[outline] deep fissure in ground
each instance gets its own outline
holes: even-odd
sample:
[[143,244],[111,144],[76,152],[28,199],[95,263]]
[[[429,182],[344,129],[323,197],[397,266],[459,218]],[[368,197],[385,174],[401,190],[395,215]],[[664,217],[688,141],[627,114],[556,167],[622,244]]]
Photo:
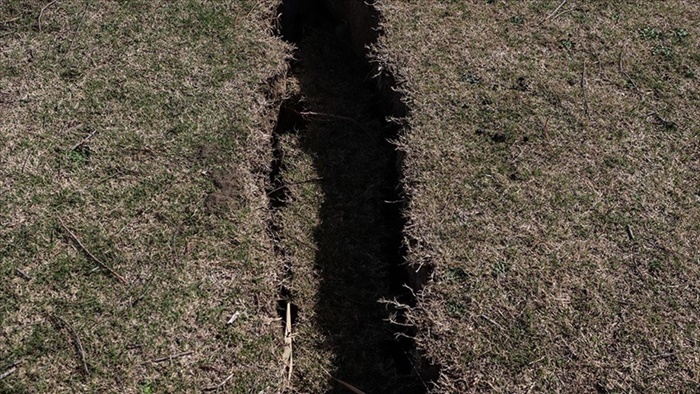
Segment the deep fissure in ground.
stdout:
[[[365,57],[365,48],[377,38],[379,15],[373,7],[361,1],[338,2],[285,0],[280,8],[279,35],[298,47],[290,68],[291,78],[298,82],[297,91],[282,103],[273,137],[274,154],[268,194],[274,215],[270,227],[277,244],[275,252],[285,260],[284,284],[280,290],[279,313],[283,314],[287,301],[292,302],[294,315],[304,314],[303,303],[287,284],[295,280],[295,267],[287,258],[285,249],[279,245],[282,229],[275,219],[275,212],[282,210],[294,199],[288,187],[293,181],[283,177],[286,164],[280,138],[291,133],[303,151],[311,157],[318,177],[300,182],[318,182],[324,199],[319,208],[320,223],[314,231],[314,242],[318,249],[313,263],[318,276],[319,288],[314,305],[315,327],[327,337],[325,345],[335,356],[333,376],[368,392],[424,393],[438,372],[422,358],[410,337],[415,333],[411,327],[393,324],[388,321],[391,316],[395,322],[405,322],[401,310],[379,300],[395,300],[402,304],[414,306],[414,292],[404,285],[410,282],[415,290],[421,284],[408,274],[402,246],[404,221],[402,210],[405,204],[400,181],[399,155],[392,141],[398,137],[400,127],[386,119],[406,117],[406,109],[394,89],[378,82],[376,69]],[[331,380],[335,391],[347,392],[337,380]],[[394,79],[384,71],[381,81],[392,84]]]

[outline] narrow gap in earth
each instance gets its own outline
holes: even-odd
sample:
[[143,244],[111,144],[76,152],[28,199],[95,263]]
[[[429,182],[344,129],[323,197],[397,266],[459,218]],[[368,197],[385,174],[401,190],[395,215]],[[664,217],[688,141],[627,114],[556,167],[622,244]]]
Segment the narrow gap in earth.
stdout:
[[[273,158],[268,191],[272,213],[270,228],[275,240],[275,252],[285,260],[278,311],[283,317],[287,301],[294,302],[295,296],[288,285],[294,281],[294,267],[285,257],[286,252],[279,241],[281,229],[276,213],[285,208],[290,198],[289,188],[282,176],[286,167],[280,137],[292,132],[297,136],[301,149],[312,158],[323,200],[318,209],[320,221],[312,236],[317,249],[314,261],[309,261],[317,273],[319,285],[313,305],[314,328],[325,335],[327,348],[334,354],[332,392],[348,392],[341,380],[369,393],[426,393],[437,378],[440,369],[424,359],[412,339],[416,331],[407,322],[400,305],[415,306],[415,292],[423,285],[427,272],[411,273],[405,263],[404,232],[405,220],[402,214],[405,204],[401,181],[400,155],[392,141],[399,137],[401,127],[387,119],[406,117],[407,110],[392,85],[395,79],[384,70],[378,79],[378,68],[366,58],[366,47],[376,42],[379,29],[379,12],[365,1],[283,0],[280,9],[278,34],[297,48],[290,66],[290,75],[298,84],[298,93],[282,103],[272,140]],[[294,304],[294,316],[305,313]],[[395,300],[397,305],[380,300]]]
[[275,255],[279,256],[284,262],[282,278],[283,283],[279,291],[279,299],[277,303],[277,313],[284,322],[286,315],[287,302],[290,302],[292,324],[296,323],[298,312],[297,304],[291,303],[293,299],[292,291],[285,284],[294,279],[291,265],[285,257],[285,252],[280,245],[280,235],[281,229],[276,218],[277,213],[287,205],[289,190],[282,176],[284,165],[282,149],[280,147],[280,136],[304,128],[307,123],[300,114],[300,97],[292,97],[285,100],[281,103],[275,127],[272,134],[272,159],[269,176],[267,195],[272,216],[268,224],[268,228],[272,238]]

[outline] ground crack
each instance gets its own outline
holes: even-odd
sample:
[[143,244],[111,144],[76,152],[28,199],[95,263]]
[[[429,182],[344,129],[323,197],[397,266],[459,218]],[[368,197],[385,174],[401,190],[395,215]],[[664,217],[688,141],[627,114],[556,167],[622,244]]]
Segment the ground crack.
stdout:
[[[408,111],[395,87],[395,78],[368,58],[366,50],[378,38],[380,15],[374,7],[363,1],[316,1],[284,0],[280,8],[279,35],[298,48],[290,67],[290,77],[295,87],[293,95],[282,103],[272,141],[273,154],[268,193],[272,215],[270,226],[277,253],[285,262],[280,295],[279,313],[283,316],[288,300],[295,304],[295,321],[311,333],[307,346],[318,346],[331,351],[334,356],[330,381],[334,392],[347,392],[346,382],[366,392],[424,393],[429,391],[440,370],[425,360],[412,338],[416,332],[404,313],[416,304],[416,294],[429,275],[430,266],[419,272],[409,271],[405,259],[404,211],[406,202],[401,180],[401,155],[394,143],[402,131],[401,124],[387,120],[405,118]],[[300,182],[316,182],[321,197],[312,209],[320,217],[313,231],[314,261],[298,261],[282,246],[285,230],[279,215],[297,204],[313,204],[314,198],[293,195],[289,187]],[[312,162],[314,178],[301,180],[283,179],[292,159],[285,157],[285,148],[281,142],[291,134],[295,148]],[[303,280],[313,280],[316,289],[312,299],[302,299],[290,289],[304,286]],[[304,384],[313,385],[311,374],[299,372],[295,389],[304,391]],[[305,278],[295,275],[295,270],[315,272]],[[294,360],[303,369],[305,360]]]

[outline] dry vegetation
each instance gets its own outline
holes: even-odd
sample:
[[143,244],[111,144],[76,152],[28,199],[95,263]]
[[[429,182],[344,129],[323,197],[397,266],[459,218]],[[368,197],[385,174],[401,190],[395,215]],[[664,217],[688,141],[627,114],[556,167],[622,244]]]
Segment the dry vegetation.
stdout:
[[[270,106],[267,79],[283,72],[286,48],[269,34],[272,1],[207,2],[194,0],[172,2],[134,1],[10,1],[0,2],[0,360],[0,392],[192,392],[219,385],[228,392],[275,391],[279,381],[281,339],[274,304],[277,293],[276,275],[281,271],[265,233],[267,202],[264,192],[269,153]],[[229,325],[225,324],[236,311],[239,319]]]
[[700,61],[700,4],[690,1],[461,1],[411,2],[381,1],[386,32],[378,55],[390,62],[403,79],[412,112],[410,129],[402,140],[406,189],[410,193],[409,263],[435,265],[432,281],[424,288],[412,316],[419,329],[418,345],[443,367],[436,392],[697,392],[700,388],[700,253],[700,114],[698,110]]
[[[336,36],[311,44],[294,76],[283,80],[289,48],[269,34],[274,1],[7,1],[0,3],[0,392],[191,392],[208,388],[242,392],[281,392],[281,327],[275,310],[281,284],[295,304],[293,393],[344,390],[335,376],[370,392],[406,392],[428,386],[416,380],[383,321],[392,311],[377,299],[396,297],[388,262],[399,248],[386,220],[395,159],[378,128],[376,92],[367,91],[367,70],[350,54],[342,24],[311,31]],[[433,392],[696,392],[700,390],[700,130],[699,116],[700,6],[690,1],[378,1],[385,33],[372,54],[399,79],[411,113],[400,141],[407,224],[405,231],[408,268],[433,267],[409,316],[418,331],[415,344],[442,369]],[[282,90],[300,95],[306,109],[333,115],[314,117],[302,133],[292,127],[270,144],[271,108]],[[270,217],[268,198],[271,145],[277,146],[282,201]]]

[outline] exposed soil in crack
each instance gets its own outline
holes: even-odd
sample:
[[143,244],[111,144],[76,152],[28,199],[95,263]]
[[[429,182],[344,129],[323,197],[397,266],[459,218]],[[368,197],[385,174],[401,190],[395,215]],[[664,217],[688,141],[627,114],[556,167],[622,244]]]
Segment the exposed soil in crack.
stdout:
[[[405,267],[402,244],[404,223],[402,212],[404,205],[400,177],[399,153],[390,141],[398,137],[399,129],[386,118],[405,116],[405,108],[397,106],[398,98],[388,96],[372,77],[376,73],[364,56],[364,46],[377,37],[378,13],[361,1],[354,2],[371,22],[363,21],[369,32],[357,34],[357,21],[339,18],[337,4],[326,8],[324,1],[286,1],[282,2],[280,35],[298,47],[289,74],[296,91],[282,106],[273,138],[274,157],[268,193],[273,214],[270,227],[276,242],[276,253],[285,260],[285,271],[280,292],[280,314],[288,301],[293,302],[297,329],[296,346],[315,348],[332,355],[327,378],[332,392],[348,392],[344,381],[368,393],[425,393],[438,371],[422,359],[412,340],[413,329],[404,325],[401,305],[414,306],[415,296],[408,283],[415,289],[420,285]],[[307,260],[290,245],[285,225],[292,226],[287,210],[307,219],[316,218],[308,239],[314,254]],[[307,366],[303,350],[296,362],[296,390],[307,391],[303,383],[313,379],[313,366]],[[295,161],[295,156],[308,156],[311,169],[306,172],[286,167],[304,167]],[[285,179],[285,174],[304,174],[305,179]],[[298,185],[311,182],[317,187],[302,190]]]

